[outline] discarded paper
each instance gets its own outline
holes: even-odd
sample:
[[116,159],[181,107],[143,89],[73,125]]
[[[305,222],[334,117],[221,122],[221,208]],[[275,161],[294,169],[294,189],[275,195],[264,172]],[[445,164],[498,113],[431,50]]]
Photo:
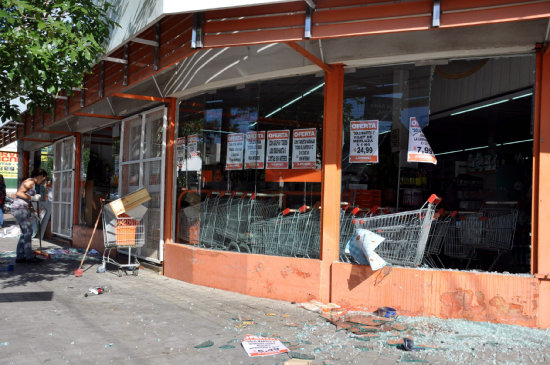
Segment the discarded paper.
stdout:
[[249,335],[247,335],[242,342],[242,346],[250,357],[261,356],[266,356],[279,354],[284,353],[289,351],[281,342],[281,341],[275,338],[271,338]]

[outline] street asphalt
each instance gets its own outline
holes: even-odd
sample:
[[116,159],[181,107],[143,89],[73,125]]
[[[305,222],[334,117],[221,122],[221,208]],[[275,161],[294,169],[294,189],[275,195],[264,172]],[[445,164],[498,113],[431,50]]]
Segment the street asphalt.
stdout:
[[[282,364],[292,358],[313,358],[313,364],[392,364],[400,362],[493,364],[498,363],[550,363],[549,331],[463,321],[454,322],[437,319],[401,317],[397,320],[419,328],[438,328],[437,333],[414,334],[416,344],[420,341],[432,349],[408,352],[387,344],[387,335],[367,341],[357,339],[347,331],[337,331],[335,326],[313,312],[301,308],[299,304],[260,298],[194,285],[164,277],[153,270],[141,269],[138,276],[128,275],[118,276],[114,267],[108,266],[105,274],[96,272],[101,259],[87,259],[83,265],[84,273],[80,278],[73,275],[80,262],[77,256],[61,255],[36,264],[16,264],[13,271],[0,271],[0,364],[201,364]],[[262,357],[249,357],[240,343],[246,334],[277,338],[291,348],[291,353]],[[17,238],[0,238],[0,252],[5,256],[16,250]],[[89,289],[97,286],[110,287],[110,291],[100,295],[90,294]],[[54,242],[43,241],[43,249],[61,249]],[[195,348],[209,341],[213,344],[209,347]],[[410,331],[395,337],[412,335]],[[441,339],[438,334],[449,334]],[[517,336],[523,339],[517,344]]]

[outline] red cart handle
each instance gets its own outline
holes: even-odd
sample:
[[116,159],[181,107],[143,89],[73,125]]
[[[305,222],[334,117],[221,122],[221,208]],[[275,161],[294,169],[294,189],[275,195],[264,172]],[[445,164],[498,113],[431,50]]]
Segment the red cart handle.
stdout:
[[433,194],[428,198],[428,202],[431,204],[433,204],[438,205],[442,200],[443,199],[434,194]]

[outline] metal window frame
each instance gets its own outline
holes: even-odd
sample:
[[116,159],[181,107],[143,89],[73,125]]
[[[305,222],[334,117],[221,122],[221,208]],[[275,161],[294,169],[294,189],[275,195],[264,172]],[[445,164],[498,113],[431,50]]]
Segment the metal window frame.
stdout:
[[[73,225],[72,215],[74,207],[74,192],[75,166],[76,138],[73,136],[58,140],[54,144],[54,164],[52,174],[52,187],[55,187],[56,178],[60,178],[60,197],[59,195],[60,200],[55,200],[55,191],[53,195],[52,206],[52,211],[51,215],[52,219],[52,233],[65,238],[72,239]],[[61,146],[60,166],[57,167],[62,168],[64,164],[64,150],[67,141],[71,141],[72,151],[72,165],[67,169],[56,170],[56,154],[58,149],[56,148],[57,144]],[[70,202],[64,202],[62,196],[64,188],[63,181],[63,175],[69,172],[71,177],[70,182],[71,187]],[[71,214],[68,225],[69,235],[62,233],[61,221],[62,223],[61,214],[65,211],[59,208],[63,206],[68,206]]]
[[[163,245],[164,247],[164,214],[165,192],[165,175],[166,153],[166,138],[167,116],[167,108],[163,105],[126,118],[121,121],[121,140],[119,154],[119,181],[118,192],[120,197],[122,190],[122,178],[123,166],[130,165],[139,164],[139,187],[144,187],[144,164],[148,162],[161,161],[160,194],[160,215],[159,219],[160,235],[158,253],[158,258],[141,255],[141,247],[136,252],[137,257],[141,259],[158,263],[162,262],[164,258]],[[145,144],[145,130],[148,116],[159,112],[163,110],[162,117],[162,124],[163,130],[161,155],[158,157],[144,158]],[[124,161],[125,135],[128,122],[132,122],[141,119],[140,140],[140,154],[138,160],[132,160]],[[117,251],[128,254],[128,250],[120,249]]]

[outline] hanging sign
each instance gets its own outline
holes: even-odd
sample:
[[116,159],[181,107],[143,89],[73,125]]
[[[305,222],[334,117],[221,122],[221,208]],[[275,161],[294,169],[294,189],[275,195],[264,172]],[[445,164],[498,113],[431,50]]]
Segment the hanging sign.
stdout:
[[249,357],[274,355],[284,353],[289,351],[281,342],[279,339],[273,338],[269,338],[251,335],[246,335],[242,343],[243,347],[249,356]]
[[267,169],[289,169],[289,150],[290,130],[277,130],[275,131],[268,131],[267,136]]
[[187,138],[187,150],[188,156],[186,157],[190,158],[197,157],[198,155],[198,141],[199,137],[198,134],[192,134],[194,135],[189,135]]
[[200,171],[202,168],[202,160],[198,148],[199,134],[194,134],[187,136],[187,148],[186,171]]
[[183,170],[186,159],[186,138],[184,137],[180,137],[182,138],[177,138],[175,142],[176,154],[176,160],[177,170]]
[[257,132],[254,131],[246,133],[245,160],[245,169],[264,169],[265,151],[265,131],[259,131]]
[[243,170],[243,159],[244,137],[244,133],[234,133],[227,136],[227,151],[226,166],[226,170]]
[[378,146],[379,124],[379,120],[369,120],[365,121],[350,121],[350,146],[349,163],[364,163],[368,162],[373,163],[378,163]]
[[407,158],[407,162],[432,163],[437,165],[437,160],[428,142],[423,133],[420,125],[415,117],[411,117],[409,124],[409,138]]
[[297,129],[293,131],[292,166],[293,169],[315,169],[316,165],[316,141],[317,131],[314,127],[310,129]]

